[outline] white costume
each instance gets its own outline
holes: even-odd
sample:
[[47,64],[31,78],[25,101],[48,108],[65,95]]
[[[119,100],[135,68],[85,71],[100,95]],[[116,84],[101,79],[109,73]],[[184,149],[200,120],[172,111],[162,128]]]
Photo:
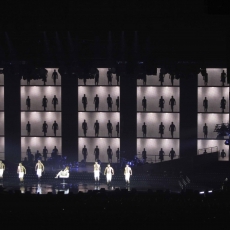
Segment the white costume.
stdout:
[[55,178],[59,178],[57,177],[64,178],[62,177],[67,178],[69,177],[69,170],[70,169],[66,168],[65,169],[60,171],[56,176]]
[[129,183],[130,181],[130,175],[132,175],[132,170],[127,164],[124,170],[125,180],[125,181]]
[[94,175],[95,181],[99,181],[100,179],[100,165],[96,162],[94,165]]
[[23,166],[20,162],[17,170],[18,175],[19,173],[19,179],[22,180],[23,180],[25,173],[26,175],[26,170],[24,166]]
[[4,177],[3,176],[3,173],[5,169],[5,164],[1,162],[3,161],[0,161],[0,178]]
[[111,168],[109,164],[105,169],[104,174],[105,176],[106,174],[107,183],[111,182],[112,176],[113,174],[114,176],[114,171],[112,167]]
[[42,175],[43,170],[44,172],[44,166],[41,162],[40,160],[39,160],[35,167],[35,169],[37,172],[37,176],[40,178]]

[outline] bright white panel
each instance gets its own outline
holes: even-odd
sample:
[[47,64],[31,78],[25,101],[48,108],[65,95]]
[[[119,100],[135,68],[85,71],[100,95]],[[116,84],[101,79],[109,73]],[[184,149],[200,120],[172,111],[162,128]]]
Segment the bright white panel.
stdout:
[[172,96],[173,96],[176,101],[176,105],[174,107],[174,112],[179,112],[179,108],[180,108],[179,104],[180,100],[179,101],[180,95],[180,91],[179,87],[137,87],[137,111],[143,111],[142,103],[142,99],[145,97],[147,100],[147,107],[146,111],[155,111],[160,112],[159,103],[159,99],[160,99],[162,95],[165,101],[163,112],[171,112],[171,105],[169,105],[169,102]]
[[205,98],[206,97],[208,101],[208,108],[207,112],[222,112],[222,109],[220,108],[220,104],[222,97],[224,97],[226,101],[226,105],[225,112],[228,112],[229,110],[229,88],[227,87],[198,87],[198,112],[204,112],[203,101]]
[[46,106],[46,111],[54,111],[54,107],[52,103],[52,101],[55,95],[58,100],[58,104],[56,106],[56,111],[60,111],[61,109],[61,87],[50,86],[42,87],[30,86],[32,87],[21,87],[21,110],[27,110],[26,100],[28,96],[30,97],[31,105],[30,110],[44,111],[43,110],[45,109],[42,107],[42,100],[45,95],[48,100],[47,107]]
[[42,126],[45,120],[48,125],[47,136],[54,136],[54,133],[52,129],[52,126],[55,120],[57,120],[56,121],[58,125],[57,136],[61,136],[62,132],[61,119],[61,112],[21,112],[21,135],[23,136],[27,136],[26,125],[28,122],[29,121],[31,125],[31,131],[30,135],[33,136],[43,136],[42,127]]
[[176,156],[174,159],[178,158],[179,154],[179,140],[171,139],[161,139],[163,140],[155,139],[137,139],[137,153],[140,158],[144,147],[147,153],[147,160],[148,162],[152,162],[154,163],[159,162],[159,152],[162,147],[164,152],[165,152],[164,161],[171,160],[169,156],[169,151],[170,153],[171,148],[173,148],[176,154]]
[[100,128],[99,131],[99,136],[102,137],[108,137],[108,135],[107,124],[109,119],[113,126],[113,130],[112,134],[114,138],[115,137],[117,136],[116,130],[116,126],[117,122],[120,122],[120,113],[116,112],[110,113],[105,113],[101,112],[93,113],[79,112],[78,115],[78,122],[79,132],[79,136],[84,136],[83,130],[82,127],[82,123],[86,120],[88,128],[87,135],[88,136],[94,137],[95,135],[94,127],[94,123],[98,120]]
[[4,137],[0,137],[0,159],[3,160],[5,159],[5,142]]
[[0,102],[0,111],[3,111],[4,109],[4,87],[0,86],[0,99],[1,97]]
[[225,123],[229,123],[229,115],[227,114],[205,114],[201,113],[203,114],[198,114],[198,138],[204,138],[203,127],[205,124],[205,122],[208,127],[208,133],[207,138],[216,138],[218,133],[216,132],[214,132],[215,126],[217,124]]
[[227,145],[225,145],[225,141],[223,140],[198,140],[198,150],[201,150],[197,152],[199,153],[197,154],[201,153],[201,155],[204,151],[202,150],[206,148],[216,147],[217,145],[219,152],[221,152],[223,148],[224,149],[224,153],[225,152],[227,156],[225,158],[221,158],[219,153],[219,160],[222,161],[229,161],[229,146]]
[[[146,85],[154,85],[158,86],[161,85],[161,81],[160,83],[159,78],[160,68],[157,68],[157,75],[147,75],[146,78]],[[164,80],[163,85],[166,86],[164,85],[170,86],[172,85],[171,83],[171,79],[169,78],[169,74],[166,74]],[[174,85],[175,86],[179,86],[180,84],[180,80],[174,79],[173,85]],[[137,85],[143,85],[143,80],[137,80]]]
[[3,137],[4,133],[4,112],[0,112],[0,137],[2,135]]
[[44,138],[38,137],[21,137],[21,157],[22,161],[26,157],[26,151],[28,147],[29,146],[33,155],[34,154],[38,151],[37,150],[42,154],[42,152],[45,145],[48,151],[48,158],[52,156],[51,155],[52,151],[55,145],[58,150],[60,156],[62,153],[62,142],[61,138],[55,137],[48,137]]
[[147,132],[146,137],[160,137],[159,130],[159,126],[162,121],[165,128],[163,138],[171,138],[171,131],[169,131],[169,127],[171,124],[172,121],[176,127],[176,131],[173,134],[174,138],[179,138],[179,129],[180,131],[179,122],[179,114],[173,113],[137,113],[137,137],[143,137],[142,128],[144,121],[147,126]]
[[[206,70],[208,74],[208,82],[207,86],[222,86],[221,78],[221,74],[224,69],[225,73],[227,73],[227,69],[225,68],[207,68]],[[198,86],[202,86],[206,85],[204,83],[203,77],[200,72],[198,75]],[[229,85],[227,83],[227,79],[226,77],[226,81],[225,85]]]
[[116,102],[117,97],[120,97],[120,87],[85,87],[81,86],[83,87],[78,87],[78,103],[79,111],[84,111],[82,100],[82,96],[83,97],[85,93],[85,95],[87,98],[88,103],[87,106],[86,111],[95,111],[94,96],[95,98],[96,94],[98,95],[99,99],[99,107],[98,111],[108,111],[108,109],[107,98],[109,93],[113,101],[112,109],[113,111],[117,111]]
[[94,149],[98,146],[100,153],[99,158],[101,162],[105,163],[109,162],[108,161],[107,151],[109,145],[113,152],[112,162],[117,162],[116,157],[116,152],[117,148],[120,148],[120,139],[118,138],[110,138],[112,139],[106,138],[79,138],[78,140],[79,152],[78,150],[79,154],[78,157],[79,161],[83,160],[82,149],[84,146],[85,144],[88,151],[87,162],[94,162],[95,160]]
[[[56,81],[56,85],[61,85],[61,76],[58,71],[58,68],[45,68],[48,72],[47,76],[47,80],[46,85],[54,85],[53,78],[52,80],[52,75],[54,71],[54,69],[57,71],[58,75],[58,79]],[[30,81],[30,85],[43,85],[43,81],[40,79],[38,80],[32,80]],[[21,80],[21,85],[27,85],[27,80]]]

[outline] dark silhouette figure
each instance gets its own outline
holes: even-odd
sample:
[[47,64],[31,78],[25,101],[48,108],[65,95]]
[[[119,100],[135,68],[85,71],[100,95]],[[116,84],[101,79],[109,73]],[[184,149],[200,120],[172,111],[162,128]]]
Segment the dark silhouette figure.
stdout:
[[48,100],[45,95],[44,98],[42,100],[42,105],[44,109],[45,112],[46,110],[47,104],[48,102]]
[[165,77],[163,73],[160,73],[159,76],[159,80],[162,87],[164,81],[164,77]]
[[30,85],[31,78],[29,77],[27,77],[27,85]]
[[170,74],[169,77],[170,80],[171,78],[171,84],[173,87],[174,84],[175,74]]
[[95,150],[94,148],[95,161],[96,163],[99,159],[99,156],[100,152],[98,146],[96,146]]
[[143,78],[143,85],[146,85],[147,79],[146,74],[144,74],[142,80]]
[[119,133],[120,129],[119,122],[117,122],[116,127],[117,137],[119,137]]
[[161,162],[164,160],[164,152],[162,148],[161,149],[159,152],[159,158]]
[[222,112],[223,114],[226,107],[226,101],[224,97],[222,97],[220,104],[220,108],[222,109]]
[[98,111],[99,105],[99,98],[97,94],[96,95],[94,98],[94,102],[93,102],[95,105],[95,111]]
[[203,101],[204,112],[207,112],[208,106],[208,101],[206,97],[205,98]]
[[208,127],[205,122],[205,125],[203,127],[204,138],[207,138],[208,132]]
[[112,106],[113,102],[111,97],[109,93],[107,99],[108,111],[112,111]]
[[171,136],[173,139],[173,135],[176,130],[176,127],[172,121],[170,126],[169,127],[169,131],[171,132]]
[[99,133],[99,124],[97,119],[95,123],[94,123],[95,137],[98,137]]
[[160,126],[159,124],[159,129],[160,137],[163,138],[164,131],[165,127],[163,124],[163,122],[161,122]]
[[56,81],[58,78],[58,74],[54,68],[54,72],[52,73],[52,77],[54,84],[55,85],[56,85]]
[[53,132],[54,130],[54,134],[56,137],[56,133],[58,129],[58,125],[55,120],[52,126]]
[[223,70],[221,74],[221,78],[222,86],[224,86],[226,79],[226,74],[224,70]]
[[45,162],[46,162],[48,153],[48,151],[46,147],[47,146],[44,146],[43,151],[43,157]]
[[169,105],[171,105],[171,111],[174,112],[174,110],[173,109],[176,104],[176,101],[173,96],[172,96],[169,102]]
[[173,159],[176,155],[175,151],[174,151],[172,147],[171,150],[169,154],[169,156],[171,159],[172,161]]
[[36,161],[41,160],[41,156],[42,156],[40,152],[37,150],[37,152],[35,154],[35,162],[38,162]]
[[45,137],[48,129],[48,125],[45,120],[42,126],[42,131],[44,134]]
[[143,111],[146,111],[147,103],[147,101],[145,97],[142,99],[142,103]]
[[208,84],[208,73],[204,73],[206,74],[203,76],[204,85],[207,86]]
[[84,135],[86,138],[87,128],[88,130],[87,122],[84,120],[83,124],[82,122],[82,127]]
[[143,125],[142,124],[142,129],[143,137],[146,137],[147,129],[147,125],[146,127],[145,121]]
[[82,102],[84,111],[86,111],[87,104],[88,102],[87,103],[87,98],[84,93],[84,96],[82,98]]
[[163,112],[164,105],[165,101],[162,95],[161,98],[159,100],[159,106],[161,110],[159,111],[162,112]]
[[116,151],[117,164],[119,162],[120,156],[120,152],[119,147]]
[[109,145],[107,151],[108,159],[108,163],[112,163],[112,160],[113,152],[112,150]]
[[117,85],[119,85],[120,78],[119,74],[116,74],[116,77]]
[[108,133],[108,137],[112,137],[112,132],[113,128],[112,123],[111,124],[109,119],[108,121],[107,126]]
[[30,125],[29,120],[26,126],[27,134],[29,136],[30,136],[31,128],[31,123]]
[[146,163],[147,155],[147,151],[146,153],[145,147],[142,152],[142,157],[143,163]]
[[116,103],[117,111],[119,111],[119,104],[120,106],[119,95],[116,100]]
[[58,150],[55,145],[54,148],[52,151],[51,155],[53,159],[57,158],[58,154]]
[[207,154],[206,148],[203,153],[203,154]]
[[108,85],[112,85],[112,77],[113,79],[112,73],[109,69],[107,72],[108,84]]
[[30,110],[31,102],[31,100],[29,96],[28,96],[26,100],[27,111],[28,110]]
[[31,156],[32,155],[30,147],[28,145],[27,151],[26,149],[26,154],[29,162],[32,162],[33,160]]
[[96,73],[95,76],[95,85],[98,85],[99,81],[99,73]]
[[44,73],[42,77],[43,85],[46,85],[47,79],[47,73],[45,75]]
[[82,153],[84,161],[85,163],[86,161],[86,160],[88,153],[86,146],[84,144],[84,147],[82,149]]
[[226,153],[225,152],[223,148],[220,154],[221,158],[225,158],[226,157]]
[[53,100],[52,98],[52,103],[54,107],[54,111],[56,111],[56,105],[58,104],[58,100],[55,94]]
[[85,74],[83,74],[83,81],[84,85],[86,85],[87,79],[87,75]]

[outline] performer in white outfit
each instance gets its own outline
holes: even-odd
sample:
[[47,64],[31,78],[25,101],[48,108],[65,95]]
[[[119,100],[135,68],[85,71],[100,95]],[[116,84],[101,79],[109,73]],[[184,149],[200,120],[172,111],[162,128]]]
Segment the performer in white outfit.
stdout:
[[95,181],[99,181],[100,179],[100,165],[96,162],[95,161],[94,168],[94,175]]
[[126,183],[128,183],[129,185],[130,181],[130,175],[132,175],[132,171],[131,166],[130,168],[128,164],[127,164],[124,170],[125,179]]
[[24,176],[26,173],[26,168],[21,164],[23,163],[19,163],[19,164],[17,171],[18,175],[19,173],[19,178],[21,182],[23,181],[24,177]]
[[111,167],[109,163],[108,166],[105,168],[104,175],[106,175],[107,183],[109,184],[110,183],[112,179],[112,175],[114,175],[114,171],[112,167]]
[[3,177],[3,173],[5,169],[5,164],[1,162],[3,161],[0,161],[0,179],[4,178]]
[[69,177],[69,167],[68,166],[63,170],[62,170],[57,174],[55,178],[62,177]]
[[40,160],[38,160],[38,162],[35,166],[35,170],[37,173],[38,178],[39,180],[42,175],[42,173],[44,170],[44,166]]

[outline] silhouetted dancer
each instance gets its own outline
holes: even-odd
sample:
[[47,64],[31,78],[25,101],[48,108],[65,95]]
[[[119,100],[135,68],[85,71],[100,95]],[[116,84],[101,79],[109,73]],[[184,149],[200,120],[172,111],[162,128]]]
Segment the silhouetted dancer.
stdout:
[[47,79],[47,74],[48,73],[42,75],[43,86],[44,85],[46,85]]
[[99,124],[97,119],[95,123],[94,123],[95,137],[98,137],[99,133]]
[[147,79],[146,74],[144,74],[142,79],[143,81],[143,85],[146,85]]
[[206,97],[205,98],[203,101],[204,112],[207,112],[208,106],[208,101]]
[[54,134],[56,137],[56,133],[58,129],[58,125],[55,120],[52,126],[53,132],[54,130]]
[[48,100],[45,95],[42,100],[42,105],[44,109],[45,112],[46,110],[47,104],[48,102]]
[[176,158],[176,154],[173,148],[171,148],[171,152],[170,150],[169,156],[171,159],[172,161],[175,156]]
[[203,153],[203,154],[207,154],[206,148]]
[[208,132],[208,127],[205,122],[205,125],[203,127],[204,138],[207,138]]
[[86,110],[87,105],[88,101],[87,103],[87,98],[84,93],[84,96],[82,98],[82,102],[84,110],[85,112]]
[[164,152],[162,148],[161,149],[159,152],[159,158],[161,162],[164,160]]
[[116,100],[116,103],[117,111],[119,111],[119,106],[120,102],[119,99],[119,95]]
[[58,100],[55,94],[53,100],[52,98],[52,103],[54,107],[54,111],[56,111],[56,107],[58,103]]
[[112,150],[109,145],[107,150],[108,162],[111,163],[112,163],[112,160],[113,152]]
[[163,112],[164,105],[165,101],[162,95],[161,98],[159,100],[159,106],[161,110],[159,111],[162,112]]
[[43,149],[43,155],[42,153],[45,163],[47,160],[48,151],[45,145]]
[[58,74],[54,68],[54,72],[52,73],[52,77],[54,84],[55,85],[56,85],[56,81],[58,78]]
[[87,158],[88,152],[86,147],[84,144],[84,147],[82,149],[82,153],[84,161],[85,163]]
[[99,156],[100,152],[98,146],[96,146],[95,150],[94,148],[95,161],[95,162],[99,160]]
[[118,75],[117,73],[116,76],[117,85],[119,85],[120,77],[119,73]]
[[108,85],[112,85],[112,77],[113,79],[112,73],[109,69],[107,72]]
[[175,74],[170,74],[169,77],[170,80],[171,78],[171,84],[173,87],[174,84]]
[[108,133],[108,137],[112,137],[112,132],[113,128],[112,123],[111,124],[109,119],[108,121],[107,126]]
[[162,87],[164,81],[164,77],[165,77],[163,73],[160,73],[159,76],[159,80]]
[[94,98],[94,102],[93,102],[95,105],[95,111],[98,111],[99,105],[99,98],[97,94],[96,95]]
[[87,79],[87,75],[85,74],[83,74],[83,81],[84,85],[86,85]]
[[112,106],[113,102],[111,97],[109,93],[107,99],[108,111],[112,111]]
[[37,152],[35,154],[35,162],[37,162],[41,157],[42,156],[40,152],[39,151],[38,149]]
[[56,159],[58,155],[58,150],[55,145],[54,148],[52,151],[51,155],[53,159]]
[[174,112],[174,110],[173,109],[176,104],[176,101],[173,96],[172,96],[169,102],[169,105],[171,105],[171,111]]
[[30,125],[29,120],[26,126],[27,134],[29,136],[30,136],[31,128],[31,123]]
[[119,128],[120,130],[119,122],[117,122],[116,127],[117,137],[119,137]]
[[28,147],[26,151],[26,154],[29,162],[32,162],[31,155],[31,153],[32,155],[31,150],[29,146]]
[[99,73],[96,73],[95,76],[95,85],[98,85],[99,81]]
[[208,73],[204,73],[206,74],[203,76],[204,85],[207,86],[208,84]]
[[143,125],[142,124],[142,129],[143,137],[146,137],[147,129],[147,125],[146,127],[145,121]]
[[160,123],[159,128],[160,138],[164,138],[163,137],[165,126],[163,124],[163,122],[161,122],[161,125]]
[[142,103],[143,111],[146,111],[147,103],[147,101],[145,97],[142,99]]
[[27,111],[28,110],[30,110],[31,102],[31,100],[29,96],[28,96],[26,100]]
[[82,127],[84,135],[86,138],[87,128],[88,130],[87,122],[84,120],[83,124],[82,122]]
[[44,134],[45,137],[47,132],[48,126],[48,125],[45,120],[42,126],[42,131]]
[[120,152],[119,148],[117,148],[116,153],[117,163],[119,163],[120,156]]
[[220,108],[222,109],[222,112],[223,114],[226,107],[226,101],[224,97],[222,97],[220,104]]
[[147,155],[147,151],[146,153],[145,147],[142,152],[142,157],[143,163],[146,163]]
[[222,86],[224,86],[226,79],[226,72],[225,74],[224,69],[221,74],[221,78]]
[[173,139],[173,135],[176,130],[176,127],[172,121],[170,126],[169,127],[169,131],[171,132],[171,136]]
[[226,153],[225,152],[223,148],[220,154],[221,158],[225,158],[226,157]]

